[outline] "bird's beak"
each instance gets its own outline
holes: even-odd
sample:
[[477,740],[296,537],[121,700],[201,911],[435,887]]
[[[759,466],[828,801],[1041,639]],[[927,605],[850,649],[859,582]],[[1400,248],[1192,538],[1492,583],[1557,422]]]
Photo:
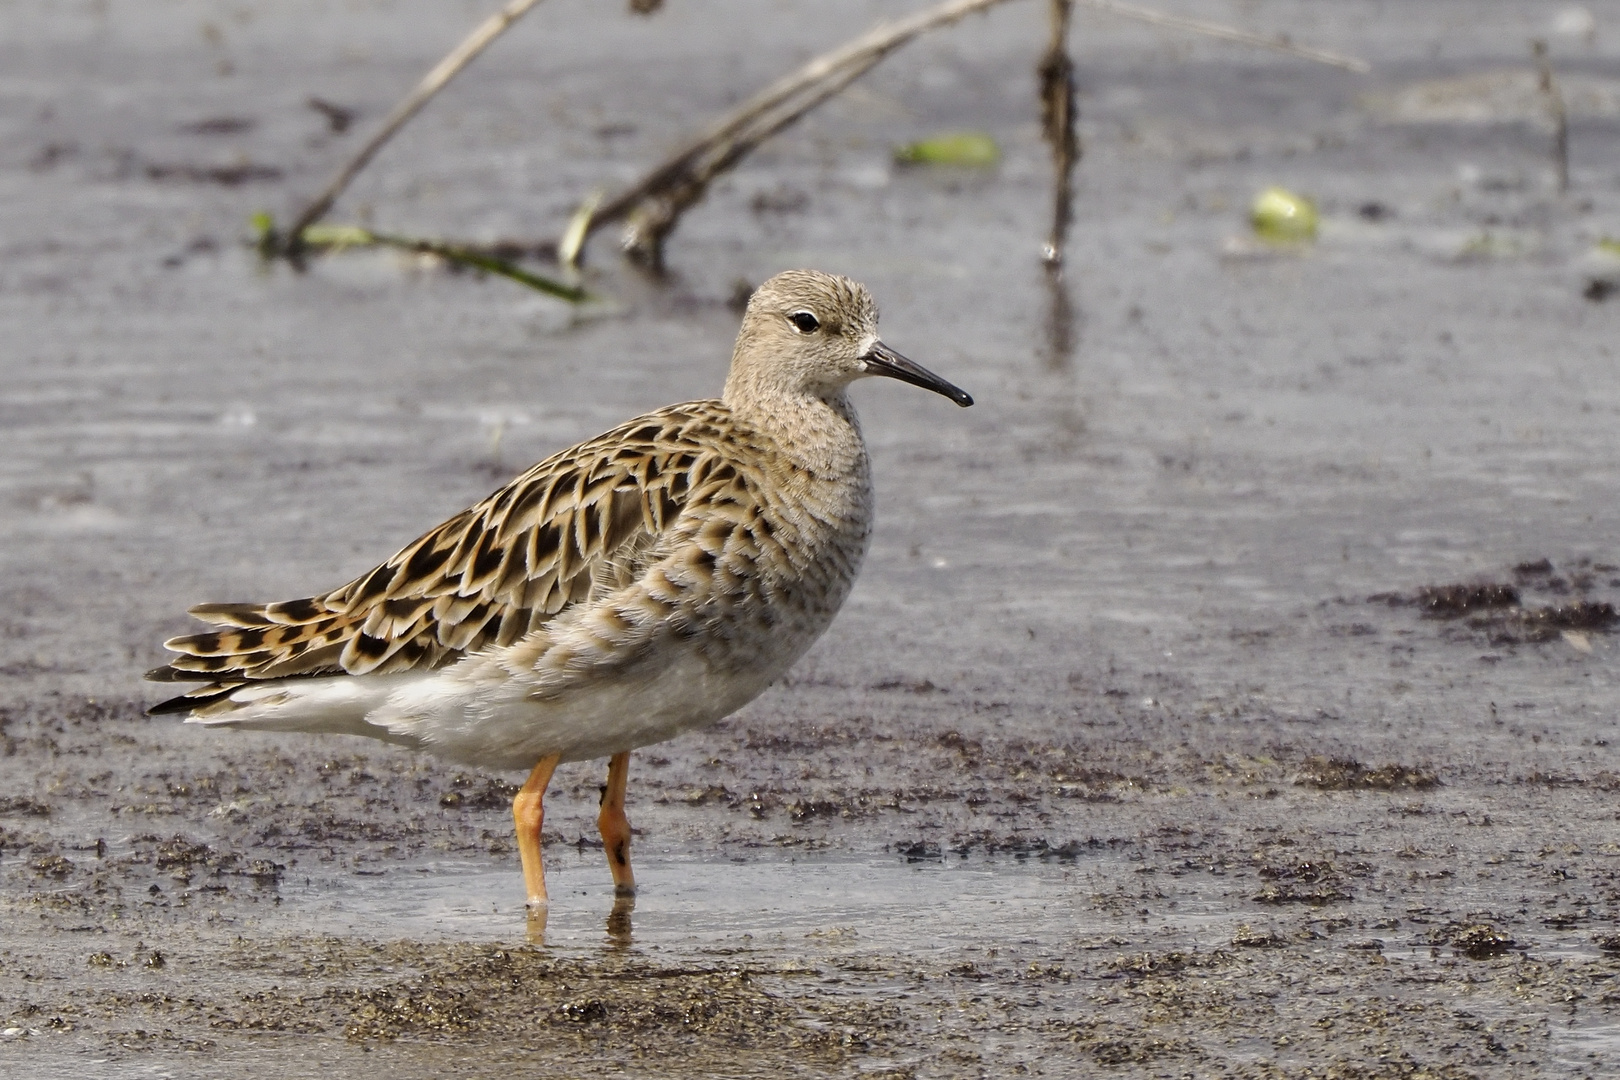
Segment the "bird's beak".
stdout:
[[874,343],[861,358],[869,374],[890,377],[935,392],[947,397],[963,408],[974,404],[971,395],[878,341]]

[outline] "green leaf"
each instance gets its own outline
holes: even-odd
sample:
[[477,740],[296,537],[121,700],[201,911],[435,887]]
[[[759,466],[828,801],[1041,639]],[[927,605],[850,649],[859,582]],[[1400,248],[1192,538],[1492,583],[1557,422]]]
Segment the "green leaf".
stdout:
[[981,132],[960,132],[941,134],[927,139],[897,147],[893,153],[896,163],[979,167],[991,166],[999,162],[1000,154],[998,146],[988,134]]
[[300,239],[307,249],[329,249],[335,252],[351,247],[365,247],[380,243],[379,238],[368,230],[358,226],[346,225],[313,224],[305,228]]
[[1266,241],[1277,243],[1302,243],[1316,238],[1319,222],[1317,207],[1311,199],[1280,187],[1273,186],[1261,191],[1251,207],[1251,222],[1257,236]]

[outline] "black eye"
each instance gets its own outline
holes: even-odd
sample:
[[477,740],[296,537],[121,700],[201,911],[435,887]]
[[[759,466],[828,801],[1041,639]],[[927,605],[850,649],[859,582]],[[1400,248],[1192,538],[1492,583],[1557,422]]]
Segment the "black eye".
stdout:
[[807,334],[813,333],[819,329],[820,323],[814,315],[807,311],[799,311],[790,315],[789,319],[799,332]]

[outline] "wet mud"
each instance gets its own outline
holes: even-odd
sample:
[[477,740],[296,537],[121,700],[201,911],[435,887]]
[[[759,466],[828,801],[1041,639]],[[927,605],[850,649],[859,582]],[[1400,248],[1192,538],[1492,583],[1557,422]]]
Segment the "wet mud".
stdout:
[[[471,22],[469,10],[433,4],[17,8],[0,31],[0,1074],[36,1076],[683,1076],[1431,1078],[1598,1077],[1620,1060],[1620,684],[1620,388],[1603,240],[1620,235],[1620,56],[1608,32],[1558,36],[1539,4],[1312,5],[1270,1],[1217,15],[1372,59],[1366,78],[1076,14],[1081,159],[1065,277],[1041,270],[1052,174],[1036,99],[1045,10],[1018,4],[902,52],[725,178],[671,236],[669,279],[649,282],[597,241],[587,285],[606,299],[581,310],[418,257],[362,251],[266,267],[247,245],[249,212],[287,213]],[[354,740],[210,732],[142,714],[160,696],[140,680],[194,601],[292,598],[346,579],[543,455],[654,406],[716,392],[747,286],[790,264],[846,271],[873,286],[890,342],[973,392],[975,409],[949,412],[902,387],[859,386],[881,509],[867,568],[833,630],[776,688],[717,728],[635,753],[628,795],[639,897],[617,903],[594,826],[602,762],[560,769],[548,800],[545,848],[554,900],[543,928],[525,920],[506,777]],[[807,56],[908,5],[849,0],[756,23],[748,5],[668,5],[649,20],[577,0],[542,5],[388,148],[340,205],[337,218],[537,258],[592,187],[628,180],[679,137]],[[1547,128],[1525,101],[1530,40],[1542,37],[1569,92],[1572,192],[1554,191]],[[1274,183],[1316,198],[1323,224],[1314,246],[1272,249],[1249,235],[1247,200]],[[896,168],[893,147],[961,129],[992,134],[1002,159],[986,169]],[[708,19],[737,28],[724,65]]]

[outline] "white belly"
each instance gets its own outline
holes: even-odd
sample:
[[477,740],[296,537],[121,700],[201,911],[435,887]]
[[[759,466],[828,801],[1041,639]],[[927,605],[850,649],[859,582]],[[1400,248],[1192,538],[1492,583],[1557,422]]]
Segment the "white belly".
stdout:
[[740,674],[715,673],[693,647],[686,646],[631,669],[615,672],[597,681],[583,680],[558,697],[536,699],[518,680],[489,678],[473,664],[455,665],[398,687],[367,720],[449,760],[488,768],[528,769],[543,757],[557,752],[564,762],[598,758],[666,740],[686,731],[712,724],[758,696],[803,650],[782,657],[779,664],[755,666]]

